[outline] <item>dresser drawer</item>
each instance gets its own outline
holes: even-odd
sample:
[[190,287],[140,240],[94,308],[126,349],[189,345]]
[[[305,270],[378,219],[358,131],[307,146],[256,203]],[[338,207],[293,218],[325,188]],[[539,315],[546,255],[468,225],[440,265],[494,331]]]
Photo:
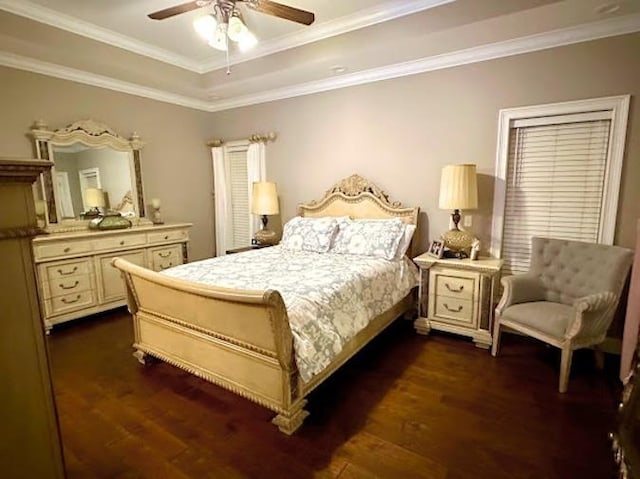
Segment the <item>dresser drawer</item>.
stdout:
[[466,300],[445,296],[437,296],[433,298],[432,303],[434,307],[433,316],[439,320],[448,322],[454,324],[465,325],[472,327],[476,327],[476,316],[474,313],[474,304],[471,300]]
[[85,240],[83,241],[69,241],[63,242],[63,241],[51,243],[37,244],[34,245],[34,255],[36,260],[82,254],[89,253],[92,251],[92,246],[90,241]]
[[155,248],[150,250],[151,256],[151,266],[154,271],[161,271],[177,265],[183,264],[182,245],[180,244],[168,246],[169,247]]
[[71,276],[51,281],[47,281],[43,283],[43,292],[45,299],[59,296],[63,296],[93,289],[93,285],[92,276],[86,275],[78,275],[76,276]]
[[97,304],[94,292],[89,290],[75,293],[71,293],[61,296],[51,298],[44,301],[45,311],[46,318],[94,306]]
[[97,251],[118,249],[145,245],[146,241],[146,235],[142,234],[128,234],[124,235],[120,235],[111,237],[107,237],[94,240],[94,249]]
[[151,232],[147,234],[148,243],[161,243],[169,241],[177,241],[186,240],[188,237],[186,230],[164,230],[166,231]]
[[474,296],[474,292],[476,285],[476,277],[467,277],[461,276],[459,272],[455,274],[450,273],[445,270],[433,270],[431,279],[433,285],[435,286],[435,291],[438,296],[448,296],[468,300],[473,300]]
[[62,262],[39,264],[38,271],[42,281],[54,282],[60,280],[80,275],[88,275],[93,272],[90,259],[86,259],[70,260]]

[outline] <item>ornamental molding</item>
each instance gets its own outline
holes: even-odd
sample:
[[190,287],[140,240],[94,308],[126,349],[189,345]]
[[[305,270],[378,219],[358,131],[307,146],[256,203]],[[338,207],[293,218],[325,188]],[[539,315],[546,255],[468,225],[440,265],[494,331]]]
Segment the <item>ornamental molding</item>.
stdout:
[[334,194],[339,193],[347,197],[356,197],[364,193],[369,193],[378,199],[383,203],[392,207],[397,208],[403,207],[399,201],[391,202],[388,194],[375,184],[357,174],[352,175],[343,179],[337,183],[326,192],[325,197],[328,197]]

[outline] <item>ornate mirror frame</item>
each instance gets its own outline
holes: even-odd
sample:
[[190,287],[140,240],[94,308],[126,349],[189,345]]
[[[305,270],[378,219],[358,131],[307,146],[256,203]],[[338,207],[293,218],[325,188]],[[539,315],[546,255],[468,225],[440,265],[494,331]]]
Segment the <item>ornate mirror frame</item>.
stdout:
[[45,214],[47,230],[66,231],[78,230],[87,228],[88,221],[81,219],[64,219],[60,217],[57,205],[53,180],[55,173],[54,147],[68,146],[79,143],[91,148],[111,148],[117,151],[131,153],[130,160],[131,188],[133,207],[137,218],[144,220],[145,210],[140,161],[140,152],[144,145],[139,136],[134,132],[130,139],[123,138],[107,125],[89,119],[77,121],[66,127],[56,130],[50,130],[44,122],[36,121],[30,132],[35,142],[37,158],[52,162],[52,168],[41,175],[39,189],[45,204]]

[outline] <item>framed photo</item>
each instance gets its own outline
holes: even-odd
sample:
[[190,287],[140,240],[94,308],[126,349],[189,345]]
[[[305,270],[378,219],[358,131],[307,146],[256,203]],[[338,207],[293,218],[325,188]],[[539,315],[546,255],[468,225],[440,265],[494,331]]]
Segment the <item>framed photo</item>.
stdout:
[[442,258],[443,257],[444,247],[444,242],[440,240],[433,240],[431,243],[429,248],[427,252],[428,255],[438,258]]

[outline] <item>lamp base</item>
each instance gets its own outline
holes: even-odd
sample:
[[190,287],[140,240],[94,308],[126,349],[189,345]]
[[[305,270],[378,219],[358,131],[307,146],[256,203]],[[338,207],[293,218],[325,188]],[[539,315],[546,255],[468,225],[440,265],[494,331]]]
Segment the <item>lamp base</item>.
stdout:
[[255,239],[258,245],[273,245],[277,244],[278,240],[277,235],[274,231],[264,228],[259,230],[255,234]]
[[457,253],[462,252],[468,257],[471,251],[473,245],[477,238],[470,232],[457,229],[451,229],[441,235],[445,247]]

